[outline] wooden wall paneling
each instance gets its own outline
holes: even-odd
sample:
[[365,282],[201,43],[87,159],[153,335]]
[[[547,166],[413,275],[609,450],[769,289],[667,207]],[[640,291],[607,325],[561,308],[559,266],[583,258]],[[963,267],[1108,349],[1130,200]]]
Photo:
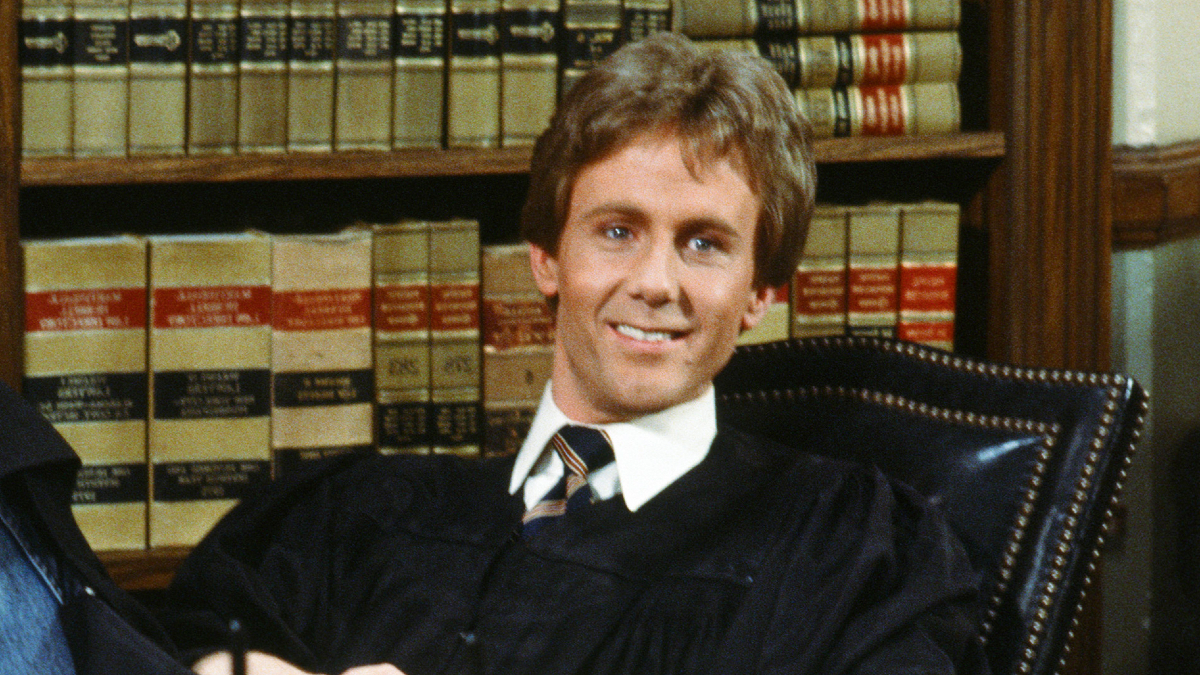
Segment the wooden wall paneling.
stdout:
[[1119,248],[1135,248],[1148,247],[1200,234],[1200,142],[1190,141],[1166,147],[1129,148],[1114,148],[1112,205],[1113,213],[1114,245]]
[[18,207],[20,180],[19,68],[17,64],[19,2],[0,2],[0,65],[0,102],[0,379],[15,388],[19,386],[22,371],[23,315],[22,276],[20,266]]

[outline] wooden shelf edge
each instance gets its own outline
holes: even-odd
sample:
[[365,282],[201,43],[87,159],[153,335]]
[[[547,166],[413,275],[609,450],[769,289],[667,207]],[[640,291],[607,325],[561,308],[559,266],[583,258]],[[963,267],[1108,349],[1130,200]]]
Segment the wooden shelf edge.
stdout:
[[[22,187],[259,181],[349,179],[433,176],[469,176],[526,173],[529,169],[531,148],[500,149],[408,150],[369,152],[250,154],[113,158],[32,158],[20,162]],[[968,132],[936,136],[819,139],[814,146],[818,163],[913,160],[1001,158],[1005,153],[1003,132]]]
[[1163,147],[1116,147],[1113,154],[1113,190],[1112,194],[1114,246],[1119,249],[1145,248],[1200,235],[1200,141],[1191,141]]
[[113,579],[120,587],[128,591],[157,590],[165,589],[169,584],[176,570],[190,552],[190,547],[170,547],[157,549],[129,551],[102,551],[97,554]]

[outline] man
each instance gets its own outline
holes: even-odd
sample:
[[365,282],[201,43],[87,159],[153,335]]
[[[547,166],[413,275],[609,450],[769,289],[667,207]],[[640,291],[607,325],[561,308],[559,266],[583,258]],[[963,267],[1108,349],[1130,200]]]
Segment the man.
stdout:
[[230,672],[224,628],[233,617],[246,626],[250,672],[394,673],[952,673],[975,658],[973,578],[945,523],[920,500],[875,472],[795,452],[716,425],[712,378],[730,359],[738,334],[763,318],[774,286],[787,281],[794,267],[812,205],[815,181],[807,131],[782,80],[757,58],[729,53],[703,53],[679,36],[661,35],[625,48],[580,80],[535,148],[528,201],[522,216],[535,279],[557,314],[553,374],[526,442],[516,457],[470,462],[448,457],[353,458],[290,480],[233,511],[195,551],[177,575],[166,625],[175,640],[201,673]]

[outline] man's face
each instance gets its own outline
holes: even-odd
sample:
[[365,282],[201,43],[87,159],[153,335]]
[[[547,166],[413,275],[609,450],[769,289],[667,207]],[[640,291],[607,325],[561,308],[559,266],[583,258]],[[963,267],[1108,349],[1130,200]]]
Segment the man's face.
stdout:
[[677,137],[669,135],[644,135],[616,153],[581,170],[575,182],[556,255],[534,245],[530,254],[537,285],[544,294],[557,296],[557,339],[552,375],[554,399],[561,410],[576,421],[596,423],[629,420],[703,395],[732,353],[739,332],[758,323],[770,303],[771,289],[754,289],[755,234],[760,202],[733,165],[723,159],[700,167],[696,177],[685,166]]

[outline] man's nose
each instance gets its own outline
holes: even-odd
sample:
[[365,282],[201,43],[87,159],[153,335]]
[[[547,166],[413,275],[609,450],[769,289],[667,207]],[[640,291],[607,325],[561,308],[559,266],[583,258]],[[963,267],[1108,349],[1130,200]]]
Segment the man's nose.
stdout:
[[680,293],[679,276],[681,262],[674,246],[656,242],[647,245],[638,257],[632,270],[628,282],[631,295],[652,306],[659,306],[677,301]]

